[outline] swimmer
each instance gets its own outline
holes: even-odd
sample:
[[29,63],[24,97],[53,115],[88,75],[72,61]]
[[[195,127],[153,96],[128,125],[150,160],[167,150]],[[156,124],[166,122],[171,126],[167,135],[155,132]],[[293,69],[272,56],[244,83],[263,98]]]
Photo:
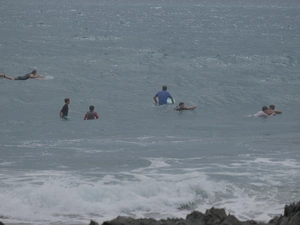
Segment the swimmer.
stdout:
[[282,114],[282,111],[280,110],[275,110],[275,105],[271,105],[270,104],[269,109],[272,113],[278,114]]
[[192,106],[186,107],[185,106],[183,102],[180,102],[179,105],[174,108],[174,110],[180,111],[183,110],[192,110],[196,108],[196,106]]
[[59,114],[62,119],[66,119],[67,121],[68,117],[68,109],[69,111],[68,105],[70,104],[70,100],[69,98],[65,98],[65,100],[64,98],[65,104],[62,108]]
[[254,115],[254,116],[259,117],[265,117],[277,115],[275,113],[270,110],[267,106],[263,106],[261,111],[260,111],[255,114]]
[[89,108],[90,111],[85,114],[84,120],[88,120],[97,119],[99,118],[97,112],[94,112],[94,107],[92,104]]
[[[169,92],[167,91],[167,87],[165,84],[162,88],[162,91],[160,91],[157,93],[156,94],[153,98],[155,102],[156,105],[158,103],[160,105],[167,104],[168,97],[169,98],[170,98],[172,102],[173,105],[174,103],[174,102],[173,98]],[[157,100],[158,97],[158,102]]]
[[11,77],[8,76],[4,74],[0,74],[0,77],[5,78],[9,80],[20,80],[35,79],[39,79],[39,80],[44,78],[46,77],[40,76],[36,76],[37,72],[38,71],[34,70],[32,72],[27,74],[23,76],[19,76],[15,78]]

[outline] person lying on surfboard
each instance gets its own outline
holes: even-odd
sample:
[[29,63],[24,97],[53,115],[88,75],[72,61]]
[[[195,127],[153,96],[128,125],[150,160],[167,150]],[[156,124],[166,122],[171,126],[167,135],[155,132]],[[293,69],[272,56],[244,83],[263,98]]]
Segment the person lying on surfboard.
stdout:
[[186,107],[185,106],[183,102],[180,102],[179,105],[174,108],[174,110],[180,111],[183,110],[192,110],[196,108],[196,106],[192,106]]
[[4,74],[0,74],[0,77],[7,78],[5,79],[12,80],[20,80],[35,79],[42,79],[45,77],[41,76],[36,76],[37,72],[38,71],[34,70],[32,72],[27,74],[23,76],[19,76],[15,78],[11,77],[8,76]]

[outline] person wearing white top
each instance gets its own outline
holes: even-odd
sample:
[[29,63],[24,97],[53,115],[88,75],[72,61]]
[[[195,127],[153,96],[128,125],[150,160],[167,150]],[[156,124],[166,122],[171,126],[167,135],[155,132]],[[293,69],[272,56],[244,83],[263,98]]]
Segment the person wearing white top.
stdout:
[[253,115],[256,117],[266,117],[275,115],[275,113],[270,110],[267,106],[263,106],[261,111],[260,111]]

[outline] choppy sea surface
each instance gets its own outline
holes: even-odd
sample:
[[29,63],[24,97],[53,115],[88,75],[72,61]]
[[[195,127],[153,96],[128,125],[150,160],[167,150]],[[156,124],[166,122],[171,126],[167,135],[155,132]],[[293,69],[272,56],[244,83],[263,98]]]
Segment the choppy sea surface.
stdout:
[[[212,207],[221,207],[241,220],[255,220],[266,221],[283,212],[284,205],[300,200],[300,126],[300,99],[299,94],[300,72],[300,6],[299,1],[243,0],[193,0],[189,1],[175,0],[158,1],[154,0],[90,0],[86,1],[76,0],[65,1],[55,0],[3,0],[0,6],[0,72],[15,78],[36,69],[39,75],[48,77],[44,80],[11,81],[0,77],[0,220],[7,224],[88,224],[90,218],[100,223],[118,216],[161,219],[171,217],[182,218],[194,210],[203,212]],[[195,110],[182,112],[172,111],[174,105],[154,106],[153,97],[165,84],[177,103],[183,101],[186,106],[197,105]],[[263,106],[273,104],[284,114],[263,119],[252,116]],[[71,101],[69,108],[69,121],[62,121],[58,116],[67,96]],[[84,121],[83,116],[93,104],[100,117],[94,121]]]

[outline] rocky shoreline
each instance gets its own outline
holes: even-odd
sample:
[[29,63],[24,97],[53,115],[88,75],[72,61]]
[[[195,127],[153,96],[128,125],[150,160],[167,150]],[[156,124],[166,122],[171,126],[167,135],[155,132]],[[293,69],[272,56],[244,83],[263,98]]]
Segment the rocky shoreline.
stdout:
[[[187,215],[185,219],[181,219],[171,218],[159,220],[149,219],[135,219],[128,217],[118,217],[110,221],[103,222],[102,225],[300,225],[300,200],[298,203],[294,203],[285,206],[284,210],[284,214],[278,217],[273,218],[267,223],[254,221],[254,220],[243,221],[239,221],[235,216],[231,215],[227,215],[224,209],[214,208],[207,210],[204,214],[200,212],[195,211]],[[99,225],[98,223],[92,220],[89,225]],[[0,222],[0,225],[4,225],[4,223]]]

